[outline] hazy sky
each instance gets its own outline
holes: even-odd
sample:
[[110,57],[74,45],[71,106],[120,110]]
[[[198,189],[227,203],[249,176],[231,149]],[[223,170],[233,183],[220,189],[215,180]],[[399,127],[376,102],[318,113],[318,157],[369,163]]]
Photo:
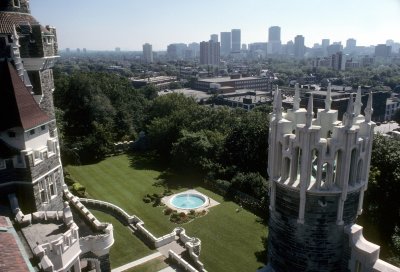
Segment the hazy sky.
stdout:
[[108,50],[120,47],[124,50],[142,50],[142,44],[147,42],[153,44],[153,50],[165,50],[168,44],[176,42],[188,43],[209,40],[210,34],[228,31],[234,28],[241,28],[242,43],[263,42],[267,40],[269,27],[276,25],[281,26],[281,39],[285,43],[299,34],[305,36],[306,46],[311,46],[316,42],[321,43],[321,38],[329,38],[333,41],[342,41],[343,45],[348,38],[355,38],[358,45],[376,45],[390,39],[400,42],[400,0],[244,0],[105,0],[30,0],[32,14],[44,25],[49,24],[57,28],[60,48],[80,48]]

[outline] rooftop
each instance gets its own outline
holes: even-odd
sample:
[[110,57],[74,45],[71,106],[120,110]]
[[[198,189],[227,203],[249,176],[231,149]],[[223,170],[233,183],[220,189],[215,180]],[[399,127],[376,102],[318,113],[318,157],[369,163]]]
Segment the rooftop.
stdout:
[[36,223],[23,228],[22,232],[26,239],[31,249],[35,248],[38,244],[42,244],[47,243],[53,241],[62,236],[62,234],[66,232],[69,228],[61,221],[58,223],[50,223],[44,224],[40,223]]
[[34,99],[32,95],[18,75],[17,72],[11,63],[7,61],[0,62],[0,76],[1,80],[0,87],[0,95],[2,98],[0,101],[0,116],[7,116],[7,118],[2,118],[0,124],[0,130],[6,130],[15,127],[21,127],[26,130],[39,126],[50,121],[49,117],[42,111]]
[[0,216],[0,251],[1,255],[0,262],[0,271],[15,272],[25,272],[34,271],[30,264],[29,261],[24,252],[23,246],[21,244],[15,230],[8,219],[4,216]]
[[260,79],[262,78],[256,77],[247,77],[235,78],[233,79],[229,77],[218,77],[216,78],[207,78],[199,79],[199,81],[213,83],[227,82],[244,81]]

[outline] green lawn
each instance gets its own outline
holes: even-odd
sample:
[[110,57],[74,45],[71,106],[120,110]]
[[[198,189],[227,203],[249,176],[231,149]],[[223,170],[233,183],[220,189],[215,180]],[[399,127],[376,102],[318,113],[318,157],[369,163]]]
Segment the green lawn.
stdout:
[[[260,218],[250,212],[243,210],[236,212],[238,205],[230,201],[226,201],[220,196],[210,191],[198,186],[200,180],[195,180],[191,177],[175,176],[175,182],[170,188],[176,191],[186,190],[192,187],[221,203],[219,206],[213,207],[207,215],[184,225],[188,235],[200,238],[202,242],[200,260],[205,264],[205,268],[210,272],[237,271],[253,271],[264,265],[265,257],[259,257],[264,250],[262,240],[267,234],[267,229],[261,222]],[[161,177],[166,177],[162,173],[162,167],[154,167],[150,165],[132,164],[130,158],[124,155],[109,158],[97,164],[81,166],[71,166],[67,168],[72,177],[86,187],[90,197],[111,202],[123,208],[129,213],[137,215],[145,222],[145,226],[157,236],[163,235],[171,231],[176,225],[170,222],[167,217],[162,214],[163,209],[159,207],[155,208],[149,204],[145,204],[142,200],[143,196],[148,193],[161,193],[164,188],[153,185]],[[137,259],[147,255],[139,249]],[[116,262],[115,258],[121,259],[112,253],[111,261]],[[123,246],[119,247],[117,240],[115,246],[124,250]],[[112,263],[112,267],[119,266]],[[126,251],[131,250],[126,247]]]

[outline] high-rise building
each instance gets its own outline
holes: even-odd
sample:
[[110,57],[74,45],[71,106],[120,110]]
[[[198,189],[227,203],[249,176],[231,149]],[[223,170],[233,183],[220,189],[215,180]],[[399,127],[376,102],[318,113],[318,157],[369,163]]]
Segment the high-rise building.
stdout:
[[269,28],[268,41],[268,54],[280,54],[281,48],[281,28],[278,26],[273,26]]
[[[338,120],[338,111],[331,108],[331,85],[324,94],[325,109],[318,109],[316,119],[314,111],[313,94],[309,95],[307,108],[300,108],[300,92],[297,84],[292,108],[284,112],[282,106],[282,98],[280,90],[276,90],[270,124],[268,156],[268,174],[270,178],[269,202],[268,267],[265,271],[319,271],[323,272],[334,271],[399,271],[399,269],[379,259],[379,246],[366,241],[362,233],[362,227],[356,224],[357,217],[362,213],[364,194],[367,188],[375,123],[371,121],[373,111],[372,106],[372,93],[362,115],[362,99],[361,88],[359,88],[355,100],[351,94],[343,120]],[[315,95],[320,99],[321,93],[317,91]]]
[[326,56],[328,55],[327,49],[330,44],[330,39],[322,39],[321,47],[323,52],[323,55]]
[[115,50],[115,52],[121,52],[121,48],[120,47],[116,47]]
[[299,59],[304,57],[305,53],[305,43],[304,45],[305,40],[303,36],[301,35],[297,35],[294,40],[294,56]]
[[210,40],[212,40],[214,42],[218,42],[218,34],[211,34],[210,36]]
[[221,55],[225,55],[223,56],[229,55],[232,49],[231,36],[231,32],[222,32],[220,33],[221,45]]
[[354,51],[356,48],[356,40],[352,38],[351,38],[346,41],[346,45],[345,49],[346,53],[350,53],[354,52]]
[[273,26],[269,28],[268,42],[277,41],[281,42],[281,28],[278,26]]
[[242,46],[241,50],[243,51],[247,51],[247,44],[242,44]]
[[152,45],[148,43],[145,43],[143,46],[143,60],[147,63],[151,63],[153,62],[153,58]]
[[379,45],[375,46],[375,57],[382,58],[386,58],[390,57],[392,49],[391,46],[387,46],[386,44],[377,44]]
[[342,43],[334,43],[330,45],[327,48],[327,52],[328,56],[330,56],[337,53],[337,52],[341,52],[343,48],[344,47],[340,44]]
[[205,41],[204,41],[200,43],[200,64],[205,65],[211,65],[218,66],[220,62],[220,43],[211,40],[207,42]]
[[232,29],[231,32],[232,44],[232,48],[231,52],[234,53],[240,53],[241,45],[241,30],[239,29]]
[[197,57],[199,56],[200,48],[200,44],[198,43],[192,42],[194,43],[190,43],[188,46],[188,50],[189,48],[193,53],[193,57]]

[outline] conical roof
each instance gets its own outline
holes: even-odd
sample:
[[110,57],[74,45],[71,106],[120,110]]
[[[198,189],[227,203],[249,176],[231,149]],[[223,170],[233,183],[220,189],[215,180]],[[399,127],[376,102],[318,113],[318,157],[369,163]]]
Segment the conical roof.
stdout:
[[38,105],[32,95],[18,75],[13,65],[7,61],[2,61],[0,64],[0,116],[2,117],[0,120],[0,132],[15,127],[22,127],[25,131],[49,122],[51,120],[48,116]]

